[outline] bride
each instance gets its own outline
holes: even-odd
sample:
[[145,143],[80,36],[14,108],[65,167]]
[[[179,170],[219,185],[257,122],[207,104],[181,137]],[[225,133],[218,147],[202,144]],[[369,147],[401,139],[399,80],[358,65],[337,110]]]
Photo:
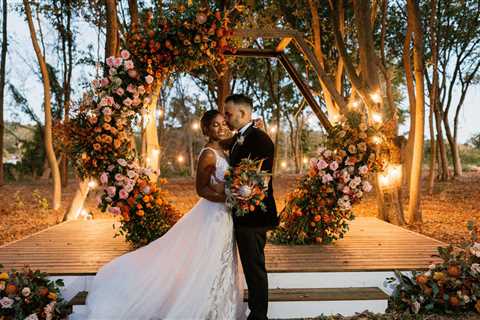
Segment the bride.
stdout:
[[224,187],[224,174],[228,167],[225,151],[220,147],[220,141],[229,137],[229,130],[222,114],[215,110],[206,111],[201,120],[202,130],[209,140],[199,157],[196,179],[196,191],[202,199],[162,237],[146,246],[117,258],[101,268],[94,279],[87,299],[88,319],[95,320],[111,320],[204,319],[245,319],[241,273],[238,269],[236,246],[234,240],[232,216],[226,211]]

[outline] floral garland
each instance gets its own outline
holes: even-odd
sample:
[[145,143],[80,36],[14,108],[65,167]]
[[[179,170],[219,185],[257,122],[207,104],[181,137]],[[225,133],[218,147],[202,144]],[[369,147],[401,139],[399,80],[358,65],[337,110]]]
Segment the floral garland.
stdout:
[[178,214],[165,199],[165,192],[160,190],[156,183],[150,180],[151,169],[140,167],[136,161],[136,155],[132,140],[132,127],[144,105],[150,102],[149,91],[154,80],[151,75],[142,77],[136,69],[128,51],[122,49],[120,57],[110,57],[106,60],[108,75],[104,78],[92,80],[93,91],[86,94],[77,116],[71,121],[68,134],[70,139],[69,149],[79,174],[84,179],[93,179],[100,182],[101,192],[97,199],[99,209],[121,217],[121,225],[118,234],[125,235],[126,239],[136,247],[149,243],[164,234],[178,218]]
[[107,76],[92,81],[93,89],[85,94],[77,115],[71,121],[66,129],[66,144],[80,176],[85,180],[93,179],[100,182],[101,191],[98,200],[98,207],[103,211],[107,211],[121,218],[121,225],[117,235],[122,235],[136,247],[144,245],[160,237],[175,223],[179,216],[178,212],[165,200],[165,192],[154,182],[150,180],[151,169],[140,167],[136,161],[137,157],[132,140],[132,127],[151,100],[150,96],[154,86],[160,86],[172,72],[187,72],[207,64],[217,68],[220,74],[227,64],[224,54],[226,50],[235,51],[228,39],[234,21],[238,21],[238,13],[243,10],[243,6],[237,6],[232,10],[227,12],[191,5],[179,4],[164,15],[155,14],[150,10],[142,10],[140,22],[127,34],[124,46],[127,50],[122,50],[119,57],[109,57],[106,61]]
[[[66,315],[66,306],[60,294],[60,287],[64,287],[63,280],[52,281],[48,280],[47,274],[27,269],[20,272],[15,270],[0,273],[0,319],[9,320],[35,320],[44,319],[49,320],[64,319]],[[0,264],[0,269],[4,267]]]
[[379,148],[375,141],[379,133],[377,129],[367,125],[365,117],[358,113],[351,113],[343,121],[334,127],[327,140],[327,148],[319,148],[317,157],[311,159],[308,174],[301,179],[293,192],[287,196],[287,204],[281,215],[281,223],[279,228],[273,233],[272,240],[278,243],[303,244],[318,243],[329,243],[343,237],[348,228],[348,222],[355,218],[351,206],[361,200],[365,193],[371,190],[372,186],[368,180],[369,174],[378,170],[384,165],[377,154]]
[[232,27],[239,23],[240,15],[245,6],[237,5],[230,11],[220,11],[219,9],[202,6],[197,3],[191,4],[180,3],[175,5],[162,15],[156,11],[146,10],[141,14],[139,24],[133,26],[126,38],[126,46],[135,58],[138,65],[146,66],[146,72],[158,79],[166,79],[172,72],[188,72],[209,64],[220,76],[227,67],[227,60],[224,53],[227,51],[236,52],[235,46],[229,37],[233,34]]
[[459,249],[452,246],[438,248],[438,252],[443,261],[439,263],[431,265],[426,272],[413,272],[413,278],[396,271],[394,277],[388,279],[389,283],[393,284],[395,289],[389,300],[389,311],[401,312],[408,314],[464,312],[473,311],[480,313],[480,242],[478,242],[478,229],[470,222],[468,226],[472,238]]

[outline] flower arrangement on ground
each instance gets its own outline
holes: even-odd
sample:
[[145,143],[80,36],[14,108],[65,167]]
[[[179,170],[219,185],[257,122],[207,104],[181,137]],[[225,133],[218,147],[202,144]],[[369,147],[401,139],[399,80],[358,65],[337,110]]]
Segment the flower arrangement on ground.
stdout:
[[281,222],[279,228],[273,233],[272,240],[278,243],[300,244],[321,243],[330,243],[335,240],[343,237],[348,228],[348,222],[355,218],[351,207],[373,188],[368,180],[371,173],[380,169],[383,165],[376,152],[377,148],[374,137],[379,134],[374,127],[368,126],[365,117],[358,113],[352,113],[334,127],[327,140],[327,146],[319,149],[316,156],[310,160],[308,172],[298,183],[294,191],[288,194],[286,207],[281,215]]
[[[66,318],[66,306],[60,294],[60,287],[64,287],[63,280],[51,281],[48,279],[46,274],[39,271],[34,271],[27,268],[21,271],[12,270],[8,272],[0,272],[0,319],[5,320],[53,320]],[[4,269],[1,264],[0,269]]]
[[387,279],[390,283],[395,285],[395,289],[389,301],[389,310],[409,314],[466,312],[473,311],[480,313],[480,242],[478,242],[478,229],[471,221],[468,225],[472,239],[459,248],[451,245],[447,247],[439,247],[438,252],[442,262],[431,265],[426,272],[414,272],[412,277],[395,271],[396,277]]
[[263,160],[258,160],[244,159],[233,169],[229,169],[225,175],[225,180],[227,200],[226,199],[227,208],[237,216],[244,216],[254,211],[259,207],[262,211],[266,211],[266,207],[263,201],[267,195],[268,185],[268,180],[271,175],[267,172],[261,170]]

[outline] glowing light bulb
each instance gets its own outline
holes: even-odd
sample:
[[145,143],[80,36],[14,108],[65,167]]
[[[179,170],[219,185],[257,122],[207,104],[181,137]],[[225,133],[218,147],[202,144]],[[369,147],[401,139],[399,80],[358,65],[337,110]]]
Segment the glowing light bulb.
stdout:
[[270,133],[272,134],[276,133],[277,129],[277,127],[275,126],[271,126],[269,130]]
[[200,125],[196,122],[195,121],[192,125],[192,129],[195,131],[197,131],[200,127]]
[[378,179],[379,185],[382,189],[386,189],[400,186],[401,185],[402,177],[402,165],[400,164],[389,164],[385,169],[385,171],[378,176]]
[[383,100],[382,99],[381,95],[377,92],[374,92],[370,94],[370,98],[371,98],[373,102],[378,103],[379,103]]
[[177,158],[177,160],[179,163],[183,163],[185,160],[183,156],[181,155],[180,154]]
[[288,167],[287,166],[287,162],[286,161],[282,161],[281,163],[281,167],[284,168]]
[[351,105],[353,109],[354,108],[358,108],[360,105],[360,104],[359,100],[354,100]]
[[376,144],[380,144],[382,141],[380,137],[378,136],[373,136],[372,138],[372,142]]
[[372,120],[377,123],[378,123],[382,122],[382,118],[381,114],[377,113],[372,113]]
[[303,158],[303,163],[306,164],[308,163],[308,158],[304,157],[306,158]]
[[160,154],[160,150],[156,148],[152,150],[152,156],[156,157]]
[[97,182],[94,180],[90,180],[88,183],[88,187],[91,189],[95,189],[97,186]]

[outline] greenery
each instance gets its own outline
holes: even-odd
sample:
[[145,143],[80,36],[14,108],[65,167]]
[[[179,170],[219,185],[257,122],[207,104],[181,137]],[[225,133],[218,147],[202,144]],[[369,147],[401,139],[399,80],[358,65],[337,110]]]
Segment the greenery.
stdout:
[[451,245],[447,247],[439,247],[438,252],[442,262],[431,265],[427,272],[413,272],[411,277],[396,271],[395,277],[387,279],[391,283],[399,282],[390,298],[388,310],[407,314],[448,313],[460,313],[474,311],[480,313],[480,244],[477,237],[479,233],[478,228],[470,221],[467,226],[470,231],[471,239],[460,248],[456,248]]
[[[35,271],[26,268],[21,271],[14,270],[0,273],[0,319],[5,320],[45,319],[52,320],[64,319],[66,315],[66,305],[61,296],[60,292],[60,288],[64,286],[63,280],[50,281],[47,277],[47,274],[37,270]],[[4,268],[0,265],[0,270]]]

